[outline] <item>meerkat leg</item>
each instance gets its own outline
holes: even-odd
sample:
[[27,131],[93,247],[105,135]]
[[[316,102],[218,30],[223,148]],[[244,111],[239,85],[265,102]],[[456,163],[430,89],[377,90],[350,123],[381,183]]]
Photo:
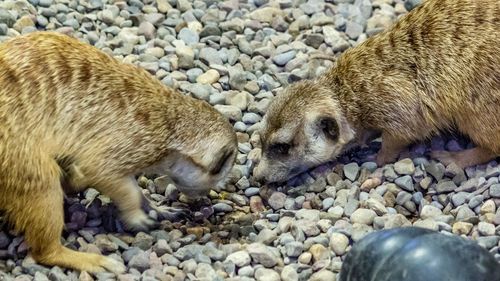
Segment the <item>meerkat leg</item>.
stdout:
[[431,157],[438,160],[446,166],[452,163],[454,163],[463,169],[467,167],[486,163],[496,158],[498,155],[487,149],[480,147],[474,147],[476,148],[468,149],[456,152],[442,151],[435,151],[431,153]]
[[[36,176],[28,172],[18,174],[32,180],[23,184],[21,180],[18,184],[23,186],[8,186],[3,188],[8,191],[13,187],[14,192],[5,192],[1,193],[8,220],[17,232],[24,234],[25,239],[29,246],[32,257],[39,263],[51,266],[57,266],[95,273],[107,270],[118,274],[125,271],[125,266],[114,259],[93,253],[84,253],[72,250],[63,246],[60,240],[64,224],[63,193],[58,177],[56,163],[52,163],[55,165],[52,175]],[[46,171],[47,167],[43,167],[42,171]]]
[[379,167],[394,161],[398,158],[399,154],[409,143],[408,141],[394,136],[384,132],[382,135],[382,144],[381,148],[378,153],[376,160],[376,162]]
[[144,202],[159,213],[160,216],[170,220],[178,220],[185,215],[185,210],[168,207],[158,207],[153,205],[142,193],[136,181],[133,176],[128,176],[118,180],[101,185],[101,187],[96,187],[100,192],[110,197],[119,210],[122,218],[129,229],[135,231],[144,231],[157,225],[157,222],[150,218],[148,216],[142,208]]

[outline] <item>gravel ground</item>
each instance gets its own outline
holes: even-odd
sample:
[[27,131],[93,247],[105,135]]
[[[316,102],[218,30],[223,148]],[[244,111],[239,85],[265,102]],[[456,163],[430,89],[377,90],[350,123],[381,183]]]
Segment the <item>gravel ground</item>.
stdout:
[[[420,1],[382,0],[252,0],[248,1],[134,0],[125,1],[85,0],[31,0],[27,2],[7,0],[0,3],[0,40],[39,29],[70,33],[113,55],[146,68],[166,84],[194,97],[206,100],[231,120],[238,135],[240,152],[232,175],[234,180],[223,192],[210,194],[212,206],[203,208],[195,214],[197,222],[161,222],[160,229],[137,234],[124,232],[111,201],[91,188],[80,196],[66,199],[66,229],[63,236],[66,246],[82,251],[102,253],[122,261],[128,266],[128,273],[116,277],[108,272],[93,276],[55,267],[49,268],[38,265],[28,256],[26,244],[7,230],[0,231],[0,280],[211,280],[335,280],[345,254],[355,242],[371,231],[411,225],[424,227],[473,239],[500,259],[500,166],[495,162],[463,170],[451,165],[446,167],[425,157],[430,149],[460,150],[471,145],[463,138],[435,138],[427,143],[416,144],[403,154],[398,162],[378,168],[373,161],[380,144],[377,140],[369,146],[342,156],[337,162],[322,166],[291,181],[286,187],[260,188],[251,177],[252,167],[260,154],[256,131],[270,101],[279,89],[294,81],[318,75],[332,65],[331,57],[382,30]],[[154,200],[172,205],[182,205],[186,200],[165,177],[139,176],[139,183]],[[361,184],[372,175],[384,177],[373,189]]]

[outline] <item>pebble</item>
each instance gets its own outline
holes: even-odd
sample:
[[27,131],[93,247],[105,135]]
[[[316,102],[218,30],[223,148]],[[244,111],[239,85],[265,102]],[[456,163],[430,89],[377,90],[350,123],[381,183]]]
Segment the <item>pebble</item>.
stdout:
[[210,69],[203,74],[199,76],[198,77],[196,80],[197,83],[204,84],[212,84],[218,81],[220,77],[220,73],[213,69]]
[[374,219],[377,215],[374,210],[360,208],[353,212],[351,216],[350,217],[351,222],[354,223],[358,223],[367,225],[371,225],[372,224]]
[[268,201],[269,206],[275,210],[281,209],[284,207],[286,199],[286,194],[279,192],[274,192],[270,197]]
[[274,266],[279,263],[279,258],[265,245],[261,243],[253,243],[248,246],[247,250],[250,255],[254,261],[264,266],[269,268]]
[[255,277],[257,281],[280,281],[281,279],[280,275],[275,271],[270,269],[262,268],[257,268],[255,272]]
[[408,158],[406,158],[399,161],[394,164],[394,169],[396,172],[397,173],[401,175],[411,175],[415,173],[415,167],[412,160]]
[[343,170],[345,177],[352,181],[354,181],[357,179],[360,169],[359,165],[356,163],[350,163],[346,165],[344,165]]
[[336,255],[341,256],[345,254],[348,246],[349,244],[349,240],[347,236],[341,233],[334,233],[330,236],[330,240],[329,245],[331,249]]
[[408,175],[405,176],[397,178],[394,182],[397,186],[409,192],[413,192],[414,190],[414,186],[412,177]]

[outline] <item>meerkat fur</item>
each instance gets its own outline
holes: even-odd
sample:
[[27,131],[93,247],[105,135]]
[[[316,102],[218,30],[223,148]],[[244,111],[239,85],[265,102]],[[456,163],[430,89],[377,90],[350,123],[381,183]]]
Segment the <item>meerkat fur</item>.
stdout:
[[377,156],[377,164],[382,165],[396,160],[401,150],[411,143],[423,140],[448,130],[456,130],[470,137],[477,147],[458,152],[434,151],[431,156],[447,165],[453,162],[462,168],[487,162],[500,155],[500,0],[426,0],[401,18],[386,30],[345,51],[330,69],[315,79],[300,81],[291,85],[273,99],[265,116],[260,134],[262,145],[262,155],[260,163],[254,169],[254,177],[261,182],[282,182],[312,167],[333,159],[348,148],[370,140],[378,135],[382,136],[382,146]]
[[[124,265],[106,256],[75,251],[62,246],[60,239],[63,228],[63,192],[79,192],[90,186],[110,197],[118,209],[125,224],[132,229],[147,229],[154,223],[141,208],[144,198],[134,176],[143,171],[152,171],[169,175],[181,191],[192,197],[203,196],[213,187],[223,184],[234,163],[237,151],[236,136],[230,122],[207,103],[176,92],[164,85],[145,70],[134,65],[121,62],[94,47],[69,36],[51,32],[35,32],[10,39],[0,45],[0,206],[13,230],[23,234],[30,248],[30,253],[37,262],[51,266],[58,266],[91,272],[107,270],[118,273],[124,271]],[[161,206],[152,206],[167,219],[174,220],[185,214],[184,210]]]

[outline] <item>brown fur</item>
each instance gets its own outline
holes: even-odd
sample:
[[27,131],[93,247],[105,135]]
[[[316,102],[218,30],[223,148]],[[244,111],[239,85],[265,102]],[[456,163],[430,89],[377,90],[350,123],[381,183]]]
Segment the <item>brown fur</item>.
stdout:
[[[61,180],[63,173],[72,193],[92,186],[110,197],[118,207],[126,223],[132,228],[143,228],[152,222],[140,207],[142,194],[134,178],[135,174],[142,171],[151,171],[169,174],[181,190],[192,196],[205,195],[210,188],[223,183],[235,160],[237,149],[236,135],[228,121],[207,103],[175,92],[164,85],[144,70],[130,64],[122,63],[93,47],[68,36],[49,32],[38,32],[14,38],[0,45],[0,206],[16,231],[23,233],[33,256],[38,262],[94,272],[105,269],[116,272],[124,271],[123,265],[107,257],[88,253],[80,253],[63,247],[59,241],[63,225],[63,190]],[[173,219],[177,213],[174,209],[158,209]]]
[[[474,150],[469,150],[456,153],[436,152],[432,155],[447,164],[453,162],[462,167],[487,162],[500,154],[500,14],[500,2],[496,0],[426,0],[394,24],[391,28],[368,39],[359,45],[346,51],[329,71],[314,80],[302,81],[292,85],[274,99],[264,119],[264,125],[261,133],[264,149],[261,163],[254,170],[255,176],[263,181],[282,181],[310,167],[332,159],[345,149],[347,142],[365,142],[373,132],[382,134],[382,148],[377,158],[380,165],[397,159],[399,152],[410,143],[430,137],[444,130],[455,129],[469,136],[478,147]],[[330,117],[337,121],[339,130],[338,140],[325,137],[322,129],[314,124],[321,117]],[[277,141],[293,144],[288,154],[275,157],[265,147]],[[305,128],[317,128],[308,133]],[[284,133],[291,138],[282,138]]]

